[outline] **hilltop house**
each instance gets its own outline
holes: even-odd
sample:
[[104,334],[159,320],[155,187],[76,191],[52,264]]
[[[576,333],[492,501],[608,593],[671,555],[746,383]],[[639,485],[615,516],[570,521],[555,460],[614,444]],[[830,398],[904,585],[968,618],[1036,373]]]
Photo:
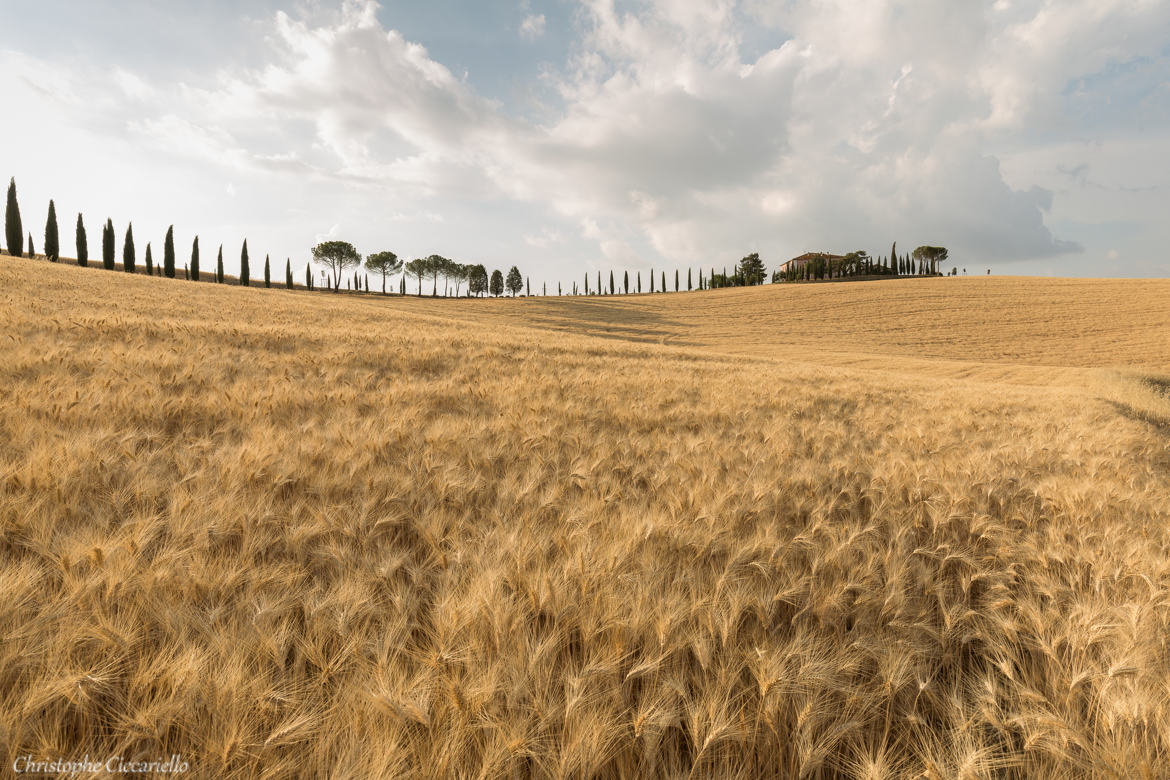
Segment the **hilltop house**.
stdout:
[[780,264],[779,269],[780,273],[787,273],[791,268],[798,271],[808,263],[819,258],[823,258],[832,261],[837,261],[842,260],[844,256],[835,255],[823,252],[808,252]]

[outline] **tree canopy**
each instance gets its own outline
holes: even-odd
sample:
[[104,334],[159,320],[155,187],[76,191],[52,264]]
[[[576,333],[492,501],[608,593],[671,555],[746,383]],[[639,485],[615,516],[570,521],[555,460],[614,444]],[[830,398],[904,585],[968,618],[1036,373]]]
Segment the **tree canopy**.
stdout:
[[365,268],[382,276],[382,292],[386,293],[386,278],[400,272],[403,268],[403,263],[396,254],[390,251],[382,251],[366,256]]
[[[738,270],[743,284],[750,286],[755,285],[763,284],[766,271],[765,266],[758,253],[752,253],[741,259]],[[677,286],[677,276],[676,278],[676,288]]]
[[499,269],[495,269],[492,273],[490,280],[490,294],[497,297],[503,294],[504,290],[504,279],[503,275]]
[[523,287],[523,278],[517,267],[513,266],[508,273],[505,282],[507,290],[515,297]]
[[348,242],[342,241],[326,241],[318,244],[311,250],[313,261],[322,265],[329,269],[333,277],[334,289],[339,289],[342,275],[347,268],[355,268],[361,264],[363,258],[354,246]]

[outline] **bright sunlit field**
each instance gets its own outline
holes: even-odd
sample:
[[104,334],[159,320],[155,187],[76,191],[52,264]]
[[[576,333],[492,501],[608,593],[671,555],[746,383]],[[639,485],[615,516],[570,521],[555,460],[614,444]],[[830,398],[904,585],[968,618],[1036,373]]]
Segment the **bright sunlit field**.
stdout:
[[19,756],[184,756],[198,777],[1167,777],[1170,762],[1170,282],[966,277],[758,287],[648,296],[458,300],[255,289],[143,277],[4,257],[0,261],[0,746],[7,767]]

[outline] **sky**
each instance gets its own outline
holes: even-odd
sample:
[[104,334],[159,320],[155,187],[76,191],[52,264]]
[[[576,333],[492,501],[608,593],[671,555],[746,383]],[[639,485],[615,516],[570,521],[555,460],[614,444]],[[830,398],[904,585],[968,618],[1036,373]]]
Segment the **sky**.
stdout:
[[92,238],[108,217],[121,235],[132,220],[139,253],[174,224],[180,262],[197,233],[204,258],[222,243],[228,273],[238,268],[240,243],[247,237],[251,257],[271,254],[276,269],[289,257],[300,279],[314,243],[346,239],[366,254],[390,249],[406,260],[435,253],[494,269],[517,265],[534,286],[572,283],[587,273],[729,267],[752,251],[770,268],[805,251],[901,253],[923,244],[947,246],[954,265],[973,274],[1170,277],[1170,0],[542,0],[316,1],[0,0],[0,177],[16,177],[24,223],[40,244],[48,201],[55,198],[66,254],[73,254],[73,223],[82,212]]

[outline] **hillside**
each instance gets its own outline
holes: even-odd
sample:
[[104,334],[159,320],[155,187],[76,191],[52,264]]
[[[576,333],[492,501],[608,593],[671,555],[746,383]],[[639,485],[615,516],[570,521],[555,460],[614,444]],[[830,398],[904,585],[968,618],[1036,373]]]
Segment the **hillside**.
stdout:
[[975,278],[784,286],[636,297],[461,301],[243,289],[3,258],[0,278],[0,752],[9,767],[18,756],[185,757],[196,777],[459,776],[1156,777],[1170,774],[1170,403],[1170,282]]

